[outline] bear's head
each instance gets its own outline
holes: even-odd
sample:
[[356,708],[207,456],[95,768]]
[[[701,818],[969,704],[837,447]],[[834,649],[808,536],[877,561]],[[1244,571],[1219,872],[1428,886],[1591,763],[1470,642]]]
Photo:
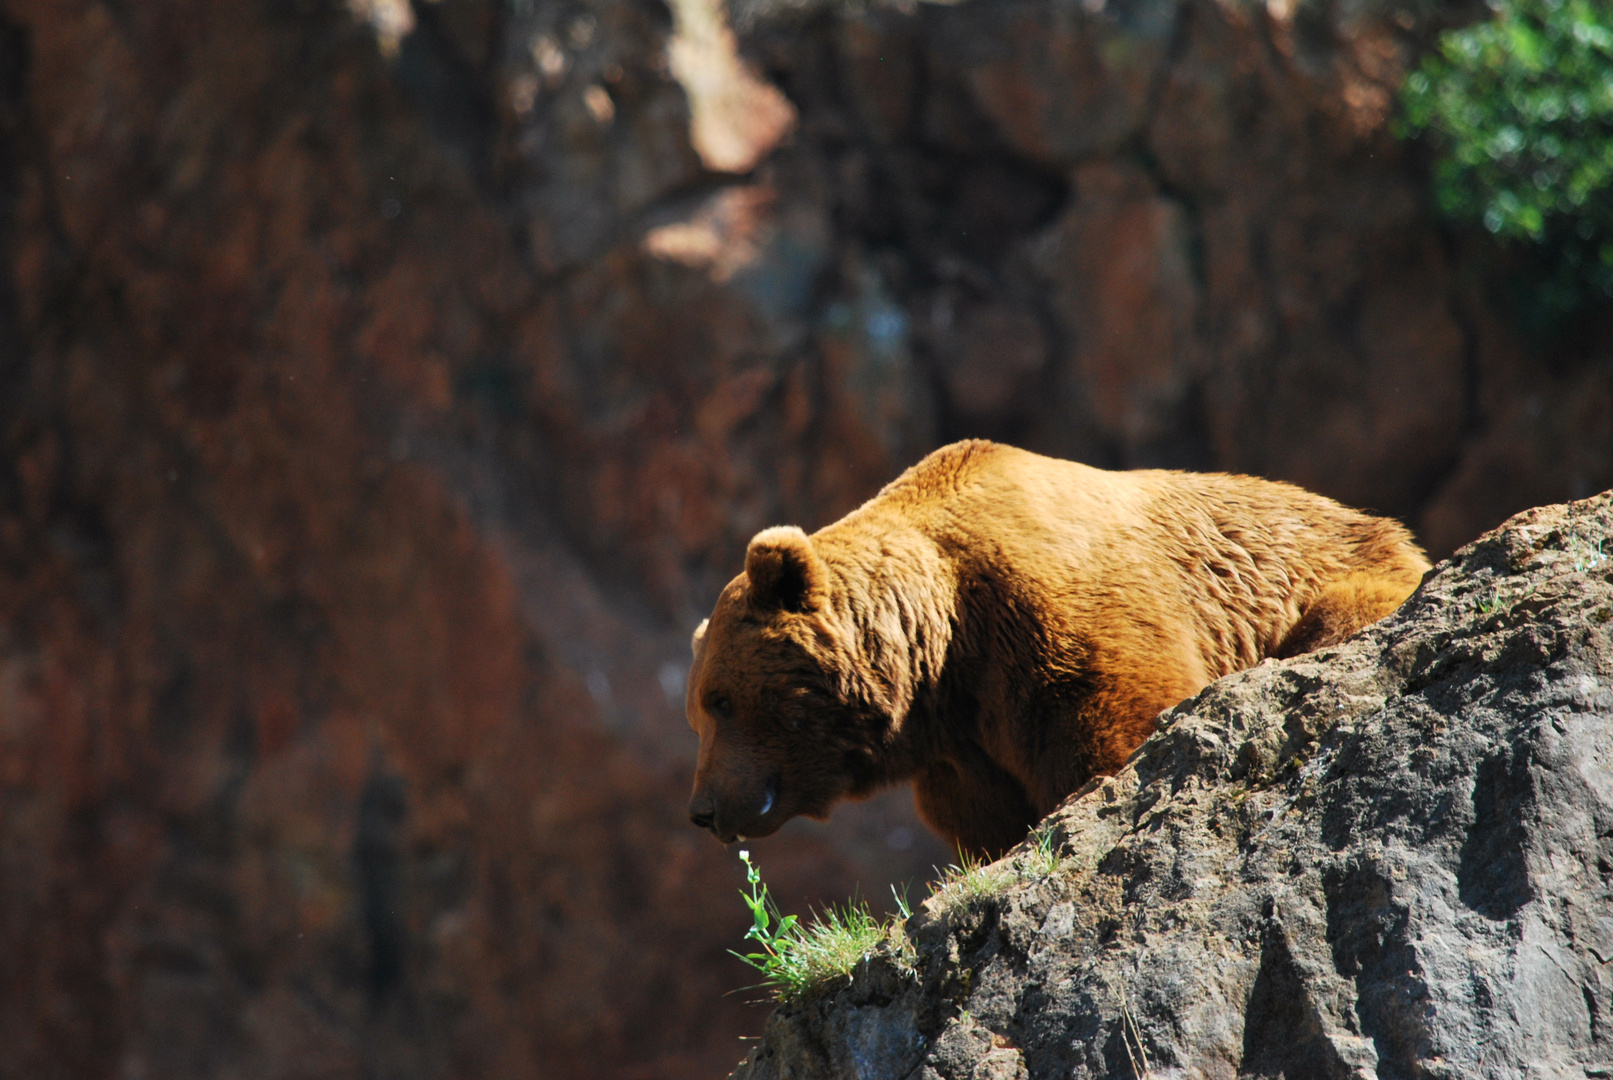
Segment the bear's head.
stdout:
[[748,546],[745,571],[724,588],[711,615],[693,635],[693,663],[687,687],[686,712],[701,742],[689,818],[724,842],[769,835],[794,815],[824,819],[837,799],[865,795],[882,781],[880,746],[889,724],[867,694],[854,648],[834,617],[829,570],[806,534],[796,527],[775,527],[759,533]]

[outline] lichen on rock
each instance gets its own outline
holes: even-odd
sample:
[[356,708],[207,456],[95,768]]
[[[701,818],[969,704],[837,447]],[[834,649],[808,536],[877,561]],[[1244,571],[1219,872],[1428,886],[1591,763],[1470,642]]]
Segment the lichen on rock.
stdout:
[[967,905],[938,894],[909,921],[918,977],[897,970],[856,981],[834,997],[778,1010],[735,1078],[898,1077],[927,1080],[997,1077],[1435,1077],[1592,1076],[1613,1066],[1613,981],[1604,970],[1613,950],[1613,561],[1603,544],[1613,532],[1613,492],[1587,500],[1524,512],[1439,565],[1400,612],[1341,646],[1226,677],[1164,715],[1160,730],[1118,775],[1093,782],[1049,819],[1064,844],[1050,876],[1005,875],[1002,892]]

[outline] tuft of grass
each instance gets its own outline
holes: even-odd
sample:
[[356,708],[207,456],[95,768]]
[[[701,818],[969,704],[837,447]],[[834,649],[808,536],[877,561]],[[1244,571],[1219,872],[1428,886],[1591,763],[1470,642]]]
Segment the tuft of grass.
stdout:
[[[1487,616],[1505,612],[1533,595],[1539,587],[1539,582],[1531,582],[1526,587],[1507,581],[1492,583],[1472,597],[1470,602],[1474,611],[1480,615]],[[1568,556],[1574,572],[1583,573],[1596,570],[1605,565],[1613,558],[1606,549],[1606,538],[1599,536],[1593,538],[1570,534],[1560,549]]]
[[1572,558],[1575,571],[1581,573],[1598,568],[1607,562],[1609,557],[1604,550],[1604,537],[1596,537],[1593,544],[1590,539],[1577,536],[1570,537],[1567,550]]
[[[852,977],[858,965],[870,959],[877,950],[889,946],[898,962],[913,963],[913,948],[901,925],[913,914],[905,896],[893,889],[898,914],[886,919],[873,914],[866,903],[854,900],[841,907],[831,905],[805,923],[798,916],[781,914],[747,849],[738,852],[746,870],[746,887],[739,891],[753,919],[744,940],[756,943],[753,952],[729,952],[761,973],[760,987],[770,990],[781,1003],[804,1000],[825,991],[840,979]],[[996,867],[960,850],[957,863],[942,870],[930,893],[956,906],[967,906],[999,895],[1014,882],[1049,876],[1062,862],[1059,833],[1050,825],[1031,833],[1031,843],[1011,862]]]
[[1046,877],[1054,873],[1063,861],[1059,831],[1053,824],[1047,824],[1029,834],[1029,846],[1018,854],[1007,865],[993,866],[966,852],[959,850],[956,863],[945,868],[932,888],[932,896],[943,896],[958,904],[969,904],[979,900],[997,896],[1012,884]]
[[1531,583],[1525,589],[1511,584],[1492,584],[1487,591],[1475,597],[1472,602],[1474,610],[1481,615],[1487,616],[1508,611],[1517,604],[1533,595],[1538,587],[1538,583]]
[[831,905],[809,923],[801,923],[796,915],[782,915],[747,850],[738,852],[747,872],[747,888],[739,891],[754,919],[745,940],[758,942],[759,951],[732,954],[759,971],[763,979],[759,985],[772,991],[779,1002],[791,1002],[816,995],[843,978],[851,978],[857,965],[868,960],[883,943],[892,939],[899,955],[906,956],[911,949],[899,924],[912,914],[904,896],[893,890],[899,914],[887,920],[874,915],[865,903],[853,901],[840,908]]
[[1058,832],[1053,824],[1045,824],[1030,834],[1031,845],[1017,860],[1020,879],[1041,878],[1048,877],[1057,871],[1063,859]]
[[1472,602],[1475,611],[1481,615],[1491,615],[1502,609],[1504,601],[1500,591],[1492,587],[1490,592],[1475,597]]
[[932,896],[945,897],[954,903],[965,905],[1000,894],[1011,882],[1011,876],[995,869],[978,858],[959,849],[957,863],[945,868],[932,889]]

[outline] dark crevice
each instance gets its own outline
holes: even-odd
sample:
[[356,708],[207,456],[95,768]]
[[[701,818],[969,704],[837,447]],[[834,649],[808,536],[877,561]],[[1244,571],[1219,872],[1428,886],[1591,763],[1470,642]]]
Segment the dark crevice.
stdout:
[[1327,906],[1327,940],[1331,945],[1336,972],[1355,983],[1355,1005],[1362,1033],[1372,1039],[1378,1055],[1379,1074],[1386,1076],[1414,1076],[1433,1051],[1430,1028],[1432,1009],[1428,988],[1421,977],[1416,952],[1407,934],[1410,916],[1404,904],[1396,900],[1383,866],[1358,864],[1325,873],[1323,883]]
[[1582,993],[1586,1008],[1588,1020],[1588,1027],[1593,1045],[1602,1041],[1602,1022],[1600,1010],[1595,991],[1590,985],[1581,985]]
[[366,987],[372,1009],[382,1006],[404,981],[406,940],[403,916],[403,827],[407,811],[406,794],[402,778],[387,771],[378,753],[371,761],[370,774],[359,797],[354,862],[360,900],[360,918],[368,949]]
[[[1162,193],[1189,207],[1197,214],[1194,198],[1187,191],[1172,184],[1167,180],[1154,152],[1152,134],[1166,89],[1177,66],[1186,60],[1192,41],[1193,22],[1197,14],[1194,4],[1182,3],[1175,8],[1170,29],[1170,38],[1146,91],[1141,117],[1134,141],[1134,154]],[[1205,280],[1199,278],[1200,289],[1204,288]]]
[[[1412,504],[1418,507],[1426,507],[1458,472],[1469,448],[1486,434],[1490,419],[1484,413],[1482,402],[1483,372],[1480,354],[1481,331],[1468,304],[1478,297],[1471,256],[1463,251],[1463,238],[1447,226],[1433,230],[1439,250],[1452,278],[1444,308],[1461,337],[1460,357],[1462,392],[1461,412],[1458,435],[1449,459],[1429,471],[1428,480],[1413,493]],[[1418,190],[1429,191],[1435,160],[1433,149],[1425,140],[1410,140],[1402,144],[1401,150],[1406,169],[1416,178]],[[1429,213],[1437,219],[1430,197],[1426,196]]]
[[[781,37],[779,30],[763,31],[745,45],[750,55],[773,60],[765,72],[797,108],[804,138],[780,160],[787,174],[807,171],[791,167],[792,158],[820,155],[824,173],[838,178],[826,205],[838,247],[864,253],[908,319],[915,371],[936,402],[934,438],[941,443],[964,437],[1021,438],[1035,420],[1038,392],[1056,382],[1058,331],[1035,291],[1015,279],[1022,244],[1067,211],[1073,193],[1065,175],[1012,150],[975,109],[966,90],[911,41],[897,16],[885,15],[882,44],[885,54],[910,66],[910,109],[891,132],[873,127],[846,89],[856,82],[834,34],[818,28]],[[952,398],[945,347],[969,313],[1001,304],[1036,323],[1051,361],[1025,379],[1004,405],[989,415],[979,415]],[[971,135],[958,146],[927,130],[918,102],[941,99],[953,104],[948,126]],[[857,283],[830,276],[816,309],[856,291]],[[944,309],[952,318],[938,323],[934,313]]]
[[488,71],[478,71],[455,49],[438,4],[415,4],[416,28],[402,40],[393,68],[396,79],[408,93],[443,144],[484,187],[489,186],[491,172],[489,151],[496,143],[498,116],[493,97],[495,82]]
[[1502,920],[1511,918],[1534,897],[1526,860],[1527,831],[1524,822],[1532,819],[1533,786],[1529,771],[1527,750],[1504,750],[1484,760],[1476,771],[1472,795],[1474,819],[1468,829],[1461,851],[1457,874],[1459,897],[1468,907],[1489,919]]
[[[0,18],[0,250],[9,253],[16,251],[16,218],[23,158],[22,136],[30,58],[28,34],[19,27]],[[9,259],[0,277],[0,410],[0,445],[12,452],[13,427],[19,418],[15,413],[26,399],[27,370],[16,287]],[[0,473],[0,512],[17,507],[21,495],[10,467]]]
[[1239,1074],[1260,1077],[1314,1077],[1318,1080],[1342,1079],[1354,1074],[1327,1037],[1320,1016],[1300,970],[1293,957],[1283,927],[1273,922],[1265,930],[1258,972],[1245,1009],[1243,1046]]

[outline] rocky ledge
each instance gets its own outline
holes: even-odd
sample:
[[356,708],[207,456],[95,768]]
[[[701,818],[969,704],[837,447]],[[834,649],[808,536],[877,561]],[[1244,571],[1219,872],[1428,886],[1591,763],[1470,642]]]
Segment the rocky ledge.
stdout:
[[1613,492],[1518,515],[1437,567],[1399,613],[1342,646],[1225,678],[1171,711],[1122,774],[1089,785],[1044,824],[1058,844],[1056,866],[1027,844],[987,871],[993,884],[965,900],[954,890],[932,897],[905,927],[913,946],[874,957],[826,994],[779,1008],[735,1076],[746,1080],[1208,1077],[1561,1077],[1613,1077]]

